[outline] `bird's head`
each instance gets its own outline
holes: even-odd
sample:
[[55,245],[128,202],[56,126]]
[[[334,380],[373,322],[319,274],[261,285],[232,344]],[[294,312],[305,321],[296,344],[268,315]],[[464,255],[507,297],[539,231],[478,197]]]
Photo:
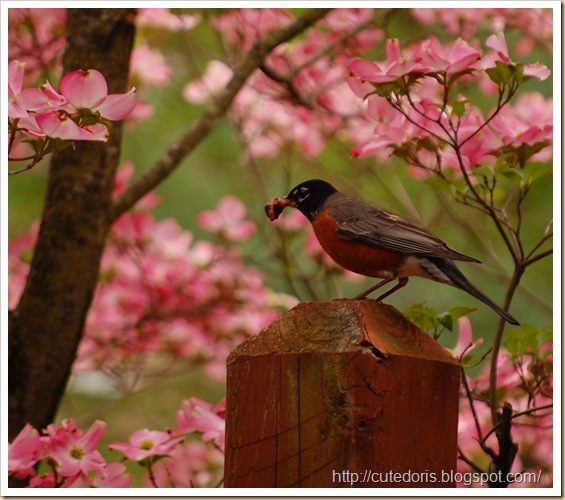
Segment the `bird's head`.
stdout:
[[335,188],[326,181],[317,179],[305,181],[293,188],[286,197],[276,198],[265,207],[267,214],[271,220],[276,220],[285,207],[289,206],[299,209],[310,221],[314,218],[324,204],[328,197],[337,192]]

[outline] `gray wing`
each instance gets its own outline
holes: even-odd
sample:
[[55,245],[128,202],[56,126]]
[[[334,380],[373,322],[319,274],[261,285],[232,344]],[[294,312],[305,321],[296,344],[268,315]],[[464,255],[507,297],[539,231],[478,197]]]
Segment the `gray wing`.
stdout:
[[338,221],[338,234],[345,239],[352,241],[357,241],[373,247],[395,251],[407,254],[445,258],[455,260],[478,262],[480,261],[450,249],[444,242],[430,233],[414,225],[407,222],[403,219],[380,208],[349,197],[344,197],[330,207],[329,214]]

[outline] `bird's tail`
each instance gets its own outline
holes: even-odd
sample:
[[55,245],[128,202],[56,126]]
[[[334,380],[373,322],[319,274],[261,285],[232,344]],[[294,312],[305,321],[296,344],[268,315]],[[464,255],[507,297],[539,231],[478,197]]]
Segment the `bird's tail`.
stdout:
[[438,268],[443,273],[450,278],[451,282],[450,284],[465,291],[490,307],[509,323],[516,325],[520,324],[516,319],[473,285],[469,281],[457,267],[449,259],[433,258],[429,258]]

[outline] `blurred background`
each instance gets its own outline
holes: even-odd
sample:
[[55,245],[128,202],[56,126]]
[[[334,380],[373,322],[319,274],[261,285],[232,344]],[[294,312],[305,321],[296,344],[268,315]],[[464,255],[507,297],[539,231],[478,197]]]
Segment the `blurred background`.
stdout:
[[[482,264],[461,263],[460,268],[473,283],[498,303],[502,304],[512,262],[491,222],[480,212],[455,203],[432,180],[415,177],[401,160],[392,157],[387,163],[373,158],[353,159],[350,150],[353,145],[338,137],[330,138],[320,155],[308,157],[297,147],[284,146],[274,158],[251,157],[238,138],[242,131],[227,117],[156,190],[162,202],[151,211],[158,220],[173,218],[197,240],[208,240],[221,244],[221,239],[200,227],[195,219],[201,212],[214,209],[225,195],[234,195],[247,206],[247,219],[256,223],[257,231],[249,240],[238,244],[245,264],[265,274],[267,287],[296,296],[300,300],[328,300],[356,295],[375,283],[372,279],[346,280],[341,273],[328,271],[313,259],[304,255],[304,240],[310,228],[285,241],[289,252],[289,261],[296,264],[294,285],[289,284],[287,264],[275,256],[282,235],[265,215],[264,205],[274,197],[287,194],[294,185],[311,178],[324,178],[342,191],[401,215],[431,231],[454,249],[481,260]],[[163,154],[167,145],[176,140],[205,110],[205,106],[192,104],[182,98],[186,83],[201,77],[212,59],[231,61],[241,55],[211,25],[211,20],[225,13],[224,9],[173,9],[175,14],[198,15],[201,20],[193,29],[164,33],[159,28],[140,27],[140,38],[151,47],[158,47],[172,73],[165,85],[141,88],[138,96],[155,107],[150,119],[126,126],[121,160],[130,160],[135,167],[134,179],[152,166]],[[159,429],[174,425],[174,416],[182,400],[194,396],[216,403],[225,395],[225,382],[209,378],[199,367],[177,360],[168,368],[166,375],[148,379],[129,394],[117,393],[114,385],[102,374],[88,373],[72,380],[60,413],[61,417],[76,417],[81,425],[98,418],[110,422],[103,441],[126,440],[130,433],[141,427]],[[475,337],[485,337],[484,352],[494,331],[495,313],[462,291],[415,277],[409,285],[386,300],[401,311],[414,304],[423,304],[441,312],[458,305],[478,308],[471,316]],[[32,224],[40,218],[48,176],[48,159],[32,170],[9,178],[9,239],[29,230]],[[519,320],[539,326],[551,325],[553,269],[551,258],[545,258],[532,266],[525,275],[510,310]],[[525,247],[529,248],[540,239],[553,212],[552,179],[550,173],[534,184],[524,209],[522,233]],[[387,38],[397,37],[404,48],[429,34],[434,34],[440,41],[453,39],[444,26],[418,24],[409,9],[396,9],[379,20]],[[495,96],[487,97],[478,89],[466,88],[467,97],[486,111],[495,104]],[[530,80],[521,90],[541,92],[546,97],[551,96],[553,83],[550,77],[547,81]],[[526,58],[526,62],[540,61],[552,69],[551,55],[536,47]],[[363,56],[371,60],[383,61],[386,57],[385,38]],[[448,348],[455,346],[457,334],[447,331],[438,340]],[[513,47],[522,34],[516,29],[505,32],[509,47]],[[492,33],[490,26],[478,26],[478,36],[483,40]]]

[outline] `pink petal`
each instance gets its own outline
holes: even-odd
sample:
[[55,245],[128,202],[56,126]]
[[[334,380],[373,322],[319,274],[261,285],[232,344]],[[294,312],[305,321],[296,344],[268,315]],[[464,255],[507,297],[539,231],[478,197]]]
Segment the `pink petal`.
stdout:
[[28,117],[29,115],[24,104],[21,99],[19,95],[14,95],[9,97],[8,104],[8,114],[9,118],[15,119]]
[[373,77],[382,75],[383,71],[378,65],[372,62],[360,59],[356,60],[349,64],[349,69],[354,75],[359,77],[363,81],[367,80],[372,81]]
[[123,119],[132,113],[137,103],[136,90],[134,86],[128,93],[122,94],[114,94],[108,95],[104,101],[97,107],[94,110],[99,112],[103,118],[113,121],[118,121]]
[[80,128],[81,132],[81,137],[77,140],[88,141],[101,141],[106,142],[109,138],[109,132],[107,128],[104,124],[100,123],[95,124]]
[[61,92],[72,105],[78,109],[91,109],[101,104],[108,95],[108,90],[106,81],[103,75],[99,71],[92,69],[86,71],[80,70],[71,72],[64,76],[61,82],[60,87]]
[[9,97],[19,94],[21,91],[23,83],[24,72],[25,66],[25,62],[14,60],[9,63],[8,73]]
[[251,221],[241,221],[235,226],[227,228],[225,235],[228,240],[233,241],[245,241],[250,238],[256,229],[256,224]]
[[36,116],[36,120],[39,126],[47,137],[59,138],[67,140],[77,140],[81,138],[81,134],[80,127],[71,119],[67,116],[61,115],[55,111],[47,111]]
[[389,147],[391,141],[387,140],[380,139],[376,140],[372,140],[359,144],[351,149],[351,156],[354,158],[362,158],[370,156],[378,153]]
[[131,444],[123,442],[115,442],[117,443],[112,443],[107,447],[111,450],[115,450],[123,454],[128,460],[135,461],[139,461],[144,459],[151,455],[151,450],[145,450]]
[[400,54],[399,39],[389,39],[387,42],[387,60],[389,64],[396,62],[400,59]]
[[83,128],[79,127],[72,119],[65,115],[60,115],[55,111],[50,111],[37,115],[36,120],[37,123],[46,136],[56,138],[67,140],[79,140],[106,141],[109,136],[107,128],[102,124],[95,124],[91,126]]
[[167,432],[161,431],[152,431],[148,429],[140,429],[132,434],[130,440],[130,444],[138,446],[147,441],[151,442],[155,445],[160,444],[168,440],[170,436]]
[[367,82],[363,82],[362,80],[357,77],[348,77],[347,82],[350,88],[356,96],[363,98],[363,99],[370,94],[376,90],[371,84]]
[[65,97],[57,93],[48,82],[39,89],[33,88],[24,89],[20,95],[21,100],[29,111],[35,111],[40,113],[52,109],[59,109],[63,107],[68,103]]
[[28,423],[20,432],[8,447],[8,469],[10,473],[15,472],[19,472],[22,477],[34,474],[33,465],[38,461],[38,454],[41,447],[40,437],[38,431]]
[[474,69],[473,65],[480,59],[480,55],[477,53],[473,54],[470,54],[461,58],[457,60],[448,67],[447,71],[448,75],[453,75],[453,74],[466,69]]
[[126,488],[130,486],[131,482],[131,478],[127,472],[127,467],[122,463],[114,462],[109,464],[104,468],[97,472],[93,481],[93,486],[100,488]]
[[96,449],[106,429],[106,423],[100,420],[96,420],[89,429],[80,440],[81,444],[83,444],[85,450],[89,453]]
[[224,217],[229,220],[233,221],[243,219],[245,216],[247,211],[244,203],[235,197],[230,195],[227,195],[219,202],[217,211]]
[[42,138],[46,136],[42,129],[39,126],[35,118],[30,116],[23,118],[18,122],[18,128],[24,133],[32,137],[42,137]]
[[529,76],[537,79],[541,81],[545,80],[551,75],[551,71],[544,65],[538,62],[534,64],[529,64],[524,67],[524,76]]
[[496,51],[502,62],[506,63],[511,62],[508,53],[508,49],[504,34],[503,32],[499,32],[496,34],[494,34],[487,38],[486,42],[486,46]]

